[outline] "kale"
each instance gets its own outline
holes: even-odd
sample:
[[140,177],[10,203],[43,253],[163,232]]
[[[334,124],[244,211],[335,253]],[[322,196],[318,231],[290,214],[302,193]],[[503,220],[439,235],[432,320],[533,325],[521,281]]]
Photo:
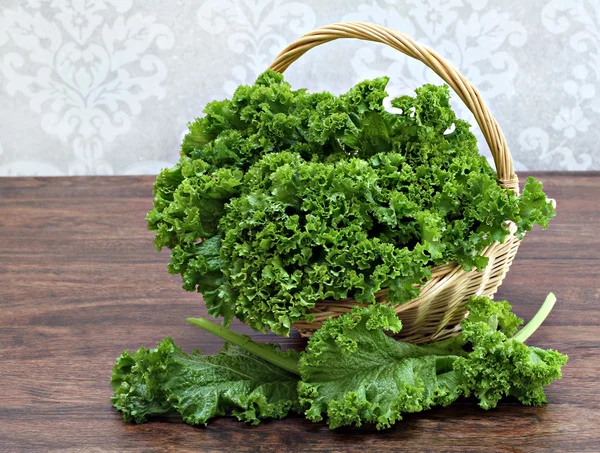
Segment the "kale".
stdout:
[[169,337],[152,350],[141,348],[133,355],[126,351],[117,359],[111,382],[115,393],[111,400],[126,421],[145,422],[149,417],[177,412],[189,424],[205,424],[212,418],[230,412],[240,420],[256,425],[264,418],[283,418],[290,412],[304,413],[307,419],[318,422],[325,418],[331,429],[347,425],[375,424],[378,429],[389,428],[406,414],[424,411],[433,407],[449,405],[462,396],[475,396],[484,410],[494,408],[503,397],[514,396],[523,404],[538,405],[546,402],[544,387],[559,378],[567,357],[553,350],[545,350],[523,343],[540,325],[552,309],[555,299],[551,294],[534,319],[517,333],[522,320],[512,313],[510,304],[505,301],[495,302],[485,297],[472,297],[467,306],[471,315],[461,322],[462,332],[454,338],[423,345],[417,345],[398,341],[387,334],[401,331],[401,322],[391,306],[379,304],[356,307],[349,313],[328,320],[310,339],[304,352],[282,351],[271,345],[256,343],[246,336],[204,319],[188,319],[191,323],[226,340],[224,349],[218,355],[184,354]]
[[191,124],[182,146],[180,163],[159,173],[154,188],[154,207],[147,217],[149,228],[156,232],[155,247],[172,249],[169,272],[182,275],[184,290],[201,292],[212,316],[223,316],[226,324],[235,316],[256,330],[288,335],[293,322],[312,319],[309,312],[319,300],[351,297],[361,303],[374,303],[377,290],[389,288],[389,301],[397,305],[418,295],[417,285],[429,279],[431,266],[454,261],[467,270],[486,267],[488,259],[482,256],[485,247],[508,236],[507,222],[514,222],[519,238],[536,224],[546,227],[555,212],[537,181],[529,177],[520,196],[498,186],[494,172],[479,152],[469,124],[457,118],[449,105],[449,87],[426,85],[416,90],[416,96],[403,96],[391,102],[404,113],[388,113],[383,107],[387,78],[363,81],[341,96],[292,89],[280,74],[268,70],[251,86],[240,86],[231,99],[207,104],[204,116]]
[[[178,412],[185,422],[191,424],[206,424],[208,420],[216,416],[225,415],[230,411],[241,421],[256,424],[263,418],[283,418],[291,411],[298,412],[300,408],[296,391],[298,376],[258,357],[237,346],[226,343],[222,351],[215,355],[201,355],[198,350],[189,355],[176,346],[171,338],[166,338],[154,349],[141,348],[133,354],[126,351],[117,359],[111,379],[114,395],[111,399],[113,406],[122,412],[125,421],[145,422],[150,417]],[[295,350],[281,355],[292,358]],[[276,353],[276,349],[271,346],[271,352]]]
[[[402,414],[422,411],[435,406],[446,406],[462,396],[474,395],[483,409],[493,409],[504,396],[515,396],[522,404],[539,405],[546,401],[543,388],[561,377],[561,369],[568,357],[552,350],[546,350],[523,344],[525,337],[512,336],[522,321],[510,311],[511,307],[506,301],[495,302],[485,297],[472,297],[467,306],[471,314],[461,323],[462,333],[454,338],[420,346],[397,341],[386,335],[384,331],[399,332],[401,324],[391,307],[383,305],[356,307],[352,312],[327,321],[311,338],[299,364],[301,379],[298,389],[300,400],[306,408],[305,414],[310,420],[321,421],[326,413],[329,426],[333,429],[343,425],[375,423],[378,429],[389,427],[402,418]],[[554,301],[541,308],[542,319],[548,314]]]

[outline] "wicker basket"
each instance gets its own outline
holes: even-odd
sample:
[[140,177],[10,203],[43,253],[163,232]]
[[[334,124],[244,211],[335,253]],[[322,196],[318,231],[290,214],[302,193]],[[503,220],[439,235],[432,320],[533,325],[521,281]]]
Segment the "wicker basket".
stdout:
[[[514,228],[503,243],[494,243],[482,253],[489,258],[489,265],[480,272],[474,270],[466,273],[459,265],[451,263],[432,268],[432,278],[422,286],[419,297],[394,307],[404,325],[399,338],[415,343],[423,343],[455,336],[460,330],[460,322],[466,314],[466,301],[473,295],[493,296],[506,274],[518,249],[519,241],[513,234]],[[348,22],[324,26],[306,34],[287,47],[277,57],[269,68],[282,73],[296,60],[311,48],[339,38],[353,38],[384,43],[424,63],[445,81],[458,95],[473,114],[490,148],[494,161],[500,186],[518,192],[518,179],[514,173],[513,162],[502,131],[475,88],[458,70],[434,52],[403,34],[380,25],[358,22]],[[315,318],[311,323],[299,322],[293,325],[303,336],[310,336],[327,318],[338,316],[351,310],[357,304],[352,299],[337,300],[326,300],[319,302],[311,311]],[[377,300],[385,303],[387,291],[383,290],[377,293]]]

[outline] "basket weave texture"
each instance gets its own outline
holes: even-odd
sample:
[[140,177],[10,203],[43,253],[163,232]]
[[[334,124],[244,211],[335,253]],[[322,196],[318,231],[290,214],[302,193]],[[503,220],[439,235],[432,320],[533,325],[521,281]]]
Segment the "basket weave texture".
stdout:
[[[466,301],[473,295],[493,296],[506,274],[520,243],[512,230],[503,243],[495,243],[485,249],[483,255],[489,258],[489,265],[481,271],[465,271],[458,265],[450,263],[432,268],[432,278],[422,285],[418,298],[394,307],[403,324],[403,329],[397,337],[415,343],[435,341],[454,336],[461,330],[459,324],[466,314]],[[456,93],[473,114],[489,146],[495,164],[498,182],[501,187],[513,190],[518,194],[518,179],[514,171],[513,160],[500,127],[475,88],[457,69],[429,48],[416,42],[406,35],[383,26],[359,21],[333,24],[318,28],[302,36],[283,50],[269,68],[282,73],[297,59],[313,47],[341,38],[351,38],[382,43],[424,63],[446,82]],[[311,311],[315,319],[310,323],[298,322],[293,325],[303,336],[309,336],[330,317],[335,317],[350,311],[357,303],[351,299],[337,300],[325,300],[317,303]],[[377,292],[377,300],[385,303],[387,290]]]

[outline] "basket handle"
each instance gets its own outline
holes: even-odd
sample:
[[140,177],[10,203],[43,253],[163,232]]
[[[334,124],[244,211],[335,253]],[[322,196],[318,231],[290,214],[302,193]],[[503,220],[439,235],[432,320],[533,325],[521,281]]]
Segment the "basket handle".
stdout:
[[416,42],[406,35],[383,26],[375,24],[360,22],[345,22],[332,24],[318,28],[302,36],[283,50],[272,63],[269,69],[282,73],[296,60],[311,48],[339,38],[352,38],[383,43],[399,51],[424,63],[446,82],[456,93],[473,114],[490,148],[494,160],[499,184],[504,188],[512,189],[518,194],[518,179],[514,171],[513,161],[504,136],[499,125],[487,107],[476,89],[454,66],[443,59],[436,53],[425,46]]

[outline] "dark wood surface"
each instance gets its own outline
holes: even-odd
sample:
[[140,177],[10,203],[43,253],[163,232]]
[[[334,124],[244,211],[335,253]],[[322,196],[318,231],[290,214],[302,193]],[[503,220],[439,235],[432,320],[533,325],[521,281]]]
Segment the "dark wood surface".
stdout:
[[[187,352],[198,347],[205,353],[215,353],[222,342],[185,322],[186,317],[206,315],[199,296],[181,290],[178,277],[169,275],[165,268],[169,254],[155,252],[143,218],[151,206],[153,177],[16,178],[0,180],[0,452],[201,451],[433,451],[576,452],[600,450],[600,173],[540,173],[548,194],[558,201],[558,214],[547,231],[535,230],[527,236],[497,297],[510,299],[519,315],[528,321],[549,291],[555,291],[559,302],[547,321],[528,342],[535,345],[555,348],[570,356],[562,380],[547,388],[549,405],[533,408],[506,401],[487,413],[469,399],[448,407],[410,416],[388,431],[376,432],[373,428],[329,430],[326,425],[311,423],[297,416],[252,427],[227,417],[212,421],[206,428],[191,427],[171,417],[142,425],[125,424],[110,404],[109,376],[116,357],[126,348],[150,347],[166,336],[172,336]],[[303,343],[295,337],[280,340],[286,346],[298,347]],[[261,340],[274,341],[274,336],[256,335]],[[234,324],[235,329],[248,332],[242,325]]]

